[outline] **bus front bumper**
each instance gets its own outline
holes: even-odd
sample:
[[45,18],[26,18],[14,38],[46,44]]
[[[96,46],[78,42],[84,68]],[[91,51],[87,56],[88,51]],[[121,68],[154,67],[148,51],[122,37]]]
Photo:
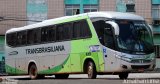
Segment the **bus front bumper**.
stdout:
[[155,64],[155,60],[152,61],[148,63],[134,63],[123,61],[121,61],[121,65],[120,66],[122,71],[136,72],[140,72],[149,71],[153,71],[156,65]]

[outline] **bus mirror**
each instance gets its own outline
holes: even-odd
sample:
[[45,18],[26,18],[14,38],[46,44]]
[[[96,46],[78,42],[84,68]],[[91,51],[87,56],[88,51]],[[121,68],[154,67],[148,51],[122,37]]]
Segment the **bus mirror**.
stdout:
[[114,31],[115,35],[119,35],[119,28],[118,24],[112,21],[106,21],[106,23],[111,25],[114,29]]

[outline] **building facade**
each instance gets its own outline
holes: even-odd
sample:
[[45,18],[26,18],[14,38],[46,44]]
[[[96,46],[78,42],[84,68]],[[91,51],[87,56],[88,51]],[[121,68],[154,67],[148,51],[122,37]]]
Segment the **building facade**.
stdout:
[[136,14],[141,16],[144,17],[147,22],[153,27],[154,39],[156,54],[157,57],[160,57],[160,10],[160,0],[0,0],[0,47],[0,61],[3,61],[4,59],[4,47],[3,49],[4,43],[4,36],[6,31],[11,28],[19,27],[31,24],[48,19],[56,18],[58,17],[74,15],[76,14],[89,12],[100,11],[110,11],[127,12]]

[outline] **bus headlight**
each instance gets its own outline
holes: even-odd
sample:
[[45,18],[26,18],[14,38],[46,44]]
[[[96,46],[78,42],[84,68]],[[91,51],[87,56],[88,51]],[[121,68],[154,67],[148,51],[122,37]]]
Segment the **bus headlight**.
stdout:
[[131,62],[131,58],[126,57],[122,56],[116,55],[117,58],[127,62]]
[[154,53],[152,54],[147,56],[146,58],[147,60],[151,60],[151,61],[155,60],[155,54]]
[[131,62],[131,59],[126,57],[121,57],[122,60],[129,62]]

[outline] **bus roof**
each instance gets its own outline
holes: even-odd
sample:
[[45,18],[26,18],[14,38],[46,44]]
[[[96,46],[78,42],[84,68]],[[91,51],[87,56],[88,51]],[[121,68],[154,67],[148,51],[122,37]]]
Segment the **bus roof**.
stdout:
[[94,12],[79,14],[80,15],[66,16],[62,17],[48,20],[46,20],[42,22],[38,23],[25,26],[24,27],[14,28],[7,30],[6,34],[7,33],[13,32],[17,31],[21,31],[23,30],[30,29],[40,27],[51,25],[56,24],[54,22],[58,21],[63,20],[71,19],[79,17],[88,16],[90,18],[99,17],[103,17],[113,19],[123,19],[138,20],[144,20],[144,18],[140,16],[133,14],[129,13],[115,12],[107,11],[109,12]]
[[130,13],[114,12],[110,11],[106,12],[92,12],[88,13],[88,16],[91,17],[104,17],[114,19],[124,19],[137,20],[144,20],[144,18],[140,16]]

